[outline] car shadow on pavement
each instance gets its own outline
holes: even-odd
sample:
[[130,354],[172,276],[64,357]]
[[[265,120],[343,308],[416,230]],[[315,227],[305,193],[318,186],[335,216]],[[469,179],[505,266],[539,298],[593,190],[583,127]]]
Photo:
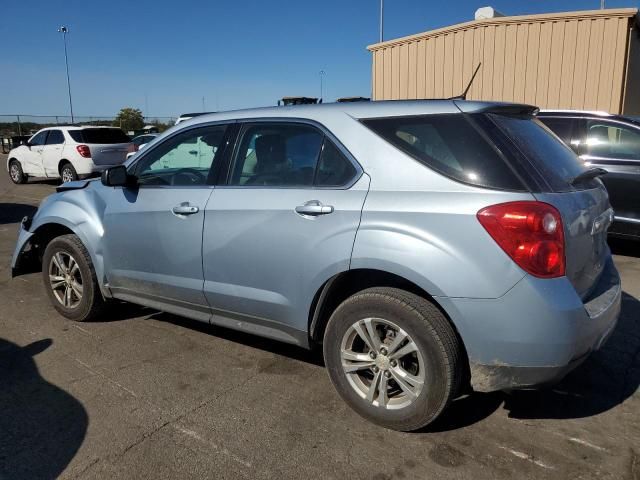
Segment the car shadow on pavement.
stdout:
[[75,455],[84,439],[88,423],[88,415],[81,403],[69,393],[50,383],[40,375],[33,357],[45,350],[53,343],[50,339],[43,339],[22,347],[0,337],[0,479],[23,479],[30,478],[53,479],[58,477]]
[[27,215],[31,216],[37,211],[37,207],[31,205],[15,203],[0,203],[0,225],[18,223],[22,220],[23,217]]
[[622,312],[615,330],[602,348],[591,355],[585,362],[572,372],[559,384],[538,390],[486,393],[475,393],[455,400],[437,421],[425,430],[429,432],[437,432],[453,430],[469,426],[485,419],[501,407],[508,411],[510,418],[525,419],[573,419],[593,416],[612,409],[633,395],[640,385],[640,301],[630,295],[623,293]]
[[223,339],[272,353],[319,366],[324,366],[321,350],[317,349],[308,350],[298,346],[223,327],[209,324],[165,313],[160,312],[151,316],[152,319],[191,329]]
[[[612,409],[634,394],[640,384],[640,301],[628,294],[623,293],[622,312],[615,330],[602,348],[594,353],[581,365],[557,385],[537,390],[483,393],[473,393],[459,398],[452,402],[439,419],[422,431],[432,433],[449,431],[467,427],[486,419],[501,407],[508,411],[511,418],[526,419],[565,419],[589,417]],[[306,349],[246,333],[204,323],[169,314],[122,304],[119,313],[109,316],[107,321],[130,318],[145,315],[150,319],[186,328],[244,345],[319,366],[324,366],[321,351]]]
[[612,409],[633,395],[640,385],[640,301],[623,292],[622,311],[615,330],[604,346],[598,351],[593,353],[583,364],[570,374],[559,384],[553,387],[537,391],[525,392],[516,392],[506,396],[505,405],[510,417],[522,419],[542,418],[553,419],[564,419],[589,417]]

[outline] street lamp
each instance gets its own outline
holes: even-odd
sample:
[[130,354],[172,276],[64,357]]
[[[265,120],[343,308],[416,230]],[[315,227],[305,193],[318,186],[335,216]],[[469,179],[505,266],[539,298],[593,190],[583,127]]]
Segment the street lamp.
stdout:
[[383,42],[384,19],[384,0],[380,0],[380,16],[379,37],[379,42]]
[[69,70],[67,47],[66,36],[68,32],[68,28],[66,26],[62,26],[58,28],[58,32],[63,34],[63,39],[65,56],[66,72],[68,88],[69,103],[70,107],[71,119],[71,123],[75,123],[74,120],[74,116],[73,112],[71,92]]
[[322,70],[319,72],[320,82],[320,99],[322,102],[323,98],[323,78],[325,74],[325,72],[326,71]]

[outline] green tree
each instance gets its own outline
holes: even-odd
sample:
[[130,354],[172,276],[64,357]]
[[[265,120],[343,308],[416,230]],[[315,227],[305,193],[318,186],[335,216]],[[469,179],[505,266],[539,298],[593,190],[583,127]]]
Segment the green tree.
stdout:
[[140,130],[144,127],[144,117],[141,110],[129,107],[122,108],[114,120],[112,125],[122,128],[126,132]]

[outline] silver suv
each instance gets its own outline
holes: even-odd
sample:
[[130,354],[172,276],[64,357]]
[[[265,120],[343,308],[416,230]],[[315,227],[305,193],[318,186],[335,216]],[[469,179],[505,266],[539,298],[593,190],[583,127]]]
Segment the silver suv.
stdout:
[[66,183],[43,202],[34,217],[24,219],[12,263],[15,274],[29,266],[29,257],[39,261],[50,301],[62,315],[77,322],[94,318],[115,298],[306,347],[322,344],[327,370],[339,394],[357,413],[385,427],[409,431],[430,424],[456,396],[469,392],[532,387],[559,379],[601,346],[614,327],[621,307],[620,282],[605,239],[613,216],[598,170],[587,170],[570,149],[533,117],[535,107],[451,100],[314,105],[247,110],[201,116],[172,128],[123,166],[107,169],[100,180]]

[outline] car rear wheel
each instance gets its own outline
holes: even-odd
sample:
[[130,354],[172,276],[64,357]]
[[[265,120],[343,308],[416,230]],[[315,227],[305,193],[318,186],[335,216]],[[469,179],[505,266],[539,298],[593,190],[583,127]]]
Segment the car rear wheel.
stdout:
[[442,313],[430,301],[405,291],[392,288],[371,288],[358,293],[344,301],[331,316],[324,336],[323,349],[329,375],[340,396],[360,415],[377,424],[394,430],[407,431],[419,429],[434,421],[456,395],[462,372],[462,351],[457,335]]
[[78,176],[75,169],[71,163],[65,163],[60,170],[60,176],[63,183],[65,183],[78,180]]
[[92,319],[98,316],[105,302],[99,289],[96,274],[89,253],[76,235],[69,234],[57,237],[48,244],[44,253],[42,265],[42,271],[45,288],[54,308],[66,318],[77,321],[83,321]]
[[9,174],[11,179],[13,183],[17,184],[21,184],[26,183],[27,177],[22,170],[21,165],[17,160],[12,160],[9,164]]

